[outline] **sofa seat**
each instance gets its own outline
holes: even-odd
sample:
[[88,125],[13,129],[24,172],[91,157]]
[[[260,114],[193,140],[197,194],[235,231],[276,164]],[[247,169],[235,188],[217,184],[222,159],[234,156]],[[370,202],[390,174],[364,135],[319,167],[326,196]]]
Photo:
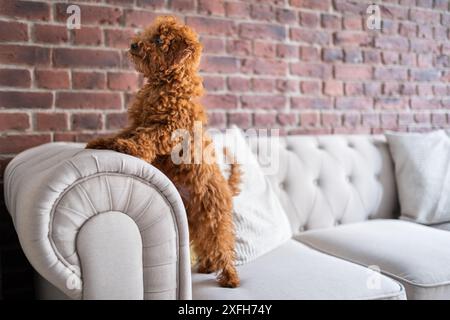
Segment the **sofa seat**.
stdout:
[[419,225],[415,223],[398,220],[373,220],[353,224],[343,225],[333,228],[313,230],[305,232],[295,237],[299,241],[321,252],[365,266],[378,266],[382,273],[402,283],[405,287],[408,299],[448,299],[450,295],[450,232]]
[[193,289],[193,299],[213,300],[218,299],[343,299],[405,299],[405,294],[403,286],[387,277],[381,276],[381,287],[374,289],[366,284],[372,271],[357,265],[313,250],[294,240],[289,240],[285,244],[253,261],[238,267],[241,280],[241,287],[232,289],[218,287],[213,274],[192,273]]

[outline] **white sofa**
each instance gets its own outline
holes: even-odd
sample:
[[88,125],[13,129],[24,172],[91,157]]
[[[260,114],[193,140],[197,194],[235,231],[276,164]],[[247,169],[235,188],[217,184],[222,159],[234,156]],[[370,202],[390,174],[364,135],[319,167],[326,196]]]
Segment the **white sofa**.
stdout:
[[399,211],[393,163],[386,140],[380,136],[290,136],[283,138],[279,146],[280,169],[269,178],[288,215],[294,236],[278,248],[253,261],[238,267],[242,285],[236,289],[219,288],[212,274],[196,274],[190,267],[188,232],[185,211],[177,190],[163,174],[150,165],[134,157],[110,151],[85,150],[81,144],[63,143],[47,144],[25,151],[12,160],[5,172],[5,198],[25,254],[40,275],[37,284],[39,298],[108,299],[403,299],[450,299],[450,232],[450,224],[428,227],[397,219]]

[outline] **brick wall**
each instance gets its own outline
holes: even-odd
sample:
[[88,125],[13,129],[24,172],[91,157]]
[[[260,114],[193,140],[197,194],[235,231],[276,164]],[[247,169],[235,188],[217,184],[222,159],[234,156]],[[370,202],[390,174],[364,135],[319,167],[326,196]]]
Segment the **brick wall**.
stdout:
[[[208,94],[203,101],[209,109],[211,126],[220,127],[236,124],[242,127],[281,127],[288,133],[314,134],[325,133],[379,133],[386,129],[415,131],[450,127],[448,113],[450,106],[450,48],[449,37],[450,17],[448,0],[396,0],[374,1],[381,4],[382,30],[366,30],[366,8],[371,1],[359,0],[132,0],[54,1],[22,1],[0,0],[0,183],[4,168],[10,158],[24,149],[50,141],[85,141],[98,133],[104,134],[118,129],[126,123],[126,107],[142,80],[131,68],[125,53],[131,35],[150,22],[160,13],[173,13],[200,32],[205,49],[201,69]],[[17,241],[1,200],[0,217],[1,246],[7,286],[6,296],[29,296],[29,268],[23,256],[17,252]],[[69,30],[65,27],[68,3],[81,5],[81,30]]]

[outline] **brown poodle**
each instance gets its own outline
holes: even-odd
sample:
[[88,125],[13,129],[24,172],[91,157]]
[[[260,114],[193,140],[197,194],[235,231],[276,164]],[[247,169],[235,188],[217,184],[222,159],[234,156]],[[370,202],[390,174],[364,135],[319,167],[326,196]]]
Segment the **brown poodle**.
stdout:
[[[201,79],[197,73],[202,47],[195,32],[172,17],[159,17],[156,22],[134,38],[130,47],[129,53],[137,71],[142,72],[147,81],[129,110],[130,125],[112,138],[100,138],[88,143],[87,148],[98,149],[108,149],[132,155],[141,158],[157,167],[171,179],[183,195],[183,200],[187,210],[191,241],[198,258],[198,271],[202,273],[219,272],[218,281],[222,287],[235,287],[239,285],[239,279],[235,266],[235,239],[232,212],[232,196],[239,193],[240,172],[238,164],[232,164],[228,181],[224,178],[215,162],[187,163],[175,164],[171,158],[171,152],[180,141],[172,138],[172,133],[178,129],[183,129],[190,133],[190,145],[194,146],[194,122],[206,124],[207,119],[203,106],[192,100],[203,93]],[[201,143],[204,148],[211,150],[211,139],[202,134]],[[190,155],[194,157],[195,148],[189,148]]]

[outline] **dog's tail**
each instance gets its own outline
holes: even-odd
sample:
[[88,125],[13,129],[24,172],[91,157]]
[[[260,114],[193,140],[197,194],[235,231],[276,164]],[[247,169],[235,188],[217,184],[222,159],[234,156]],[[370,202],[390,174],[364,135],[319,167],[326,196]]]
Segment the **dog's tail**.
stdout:
[[240,188],[239,186],[241,183],[241,173],[240,164],[237,163],[235,158],[228,149],[229,148],[224,147],[223,150],[224,155],[227,163],[230,163],[230,174],[228,178],[228,184],[233,195],[233,196],[237,196],[240,192]]

